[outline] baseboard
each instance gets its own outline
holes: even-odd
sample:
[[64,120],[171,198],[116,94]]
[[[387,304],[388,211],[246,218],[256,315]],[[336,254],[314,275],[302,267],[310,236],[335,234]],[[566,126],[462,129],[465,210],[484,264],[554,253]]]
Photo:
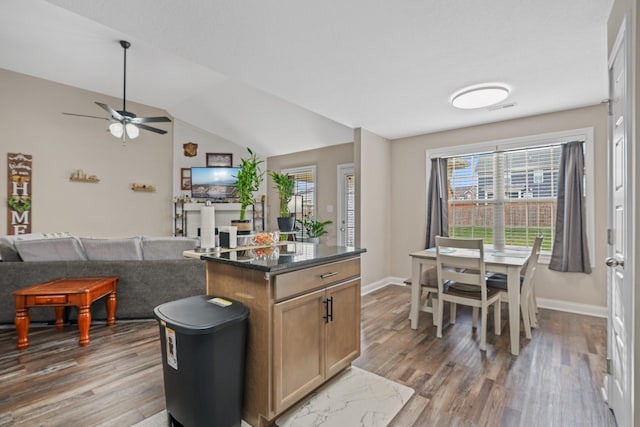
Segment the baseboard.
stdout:
[[388,277],[370,284],[366,285],[361,288],[361,295],[365,295],[372,292],[385,287],[389,285],[398,285],[407,286],[402,282],[406,279],[392,277]]
[[553,310],[592,316],[596,317],[607,318],[607,306],[598,306],[594,305],[577,303],[566,301],[543,298],[537,297],[537,303],[538,307]]
[[[538,307],[553,310],[596,317],[607,318],[607,307],[572,302],[538,297],[537,302]],[[372,292],[390,285],[408,286],[403,282],[407,278],[393,277],[387,277],[387,278],[380,280],[362,287],[361,291],[361,295],[365,295]]]

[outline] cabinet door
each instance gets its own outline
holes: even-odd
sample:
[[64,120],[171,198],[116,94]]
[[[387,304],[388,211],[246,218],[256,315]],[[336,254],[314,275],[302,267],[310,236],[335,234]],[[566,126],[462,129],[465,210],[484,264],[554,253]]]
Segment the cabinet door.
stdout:
[[326,363],[326,373],[327,379],[347,366],[360,355],[360,338],[361,308],[360,279],[350,281],[327,289],[326,296],[331,302],[332,320],[327,324]]
[[303,397],[324,382],[325,374],[325,318],[324,289],[274,305],[274,352],[274,411],[279,413]]

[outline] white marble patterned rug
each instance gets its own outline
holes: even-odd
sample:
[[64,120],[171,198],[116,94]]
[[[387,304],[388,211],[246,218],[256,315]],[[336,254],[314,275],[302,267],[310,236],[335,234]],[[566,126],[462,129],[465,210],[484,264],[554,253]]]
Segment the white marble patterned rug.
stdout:
[[[276,424],[280,427],[341,427],[350,426],[373,427],[386,427],[414,394],[414,390],[408,387],[353,366],[344,371],[314,392],[309,397],[287,411],[276,420]],[[134,426],[136,427],[162,427],[167,425],[167,418],[166,411],[162,411]],[[241,427],[250,427],[244,420]]]
[[356,367],[351,367],[343,372],[320,388],[306,399],[290,409],[276,420],[276,424],[280,427],[342,427],[347,426],[386,427],[408,401],[414,393],[413,389]]

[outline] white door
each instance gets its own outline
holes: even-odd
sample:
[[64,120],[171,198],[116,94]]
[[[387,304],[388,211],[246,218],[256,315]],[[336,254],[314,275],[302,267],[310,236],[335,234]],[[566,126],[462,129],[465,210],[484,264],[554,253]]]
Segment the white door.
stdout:
[[355,217],[355,177],[353,164],[338,165],[338,208],[337,217],[338,221],[337,242],[337,246],[355,246]]
[[609,61],[610,108],[609,127],[609,209],[608,256],[606,263],[608,270],[608,297],[609,301],[608,326],[608,348],[610,363],[605,385],[608,402],[620,427],[631,426],[632,402],[632,353],[633,341],[631,337],[633,313],[633,293],[632,271],[625,271],[625,261],[631,254],[631,243],[628,234],[631,230],[631,211],[629,202],[633,184],[633,180],[629,178],[631,157],[630,152],[629,122],[630,118],[629,71],[628,67],[630,59],[629,42],[625,24],[623,23]]

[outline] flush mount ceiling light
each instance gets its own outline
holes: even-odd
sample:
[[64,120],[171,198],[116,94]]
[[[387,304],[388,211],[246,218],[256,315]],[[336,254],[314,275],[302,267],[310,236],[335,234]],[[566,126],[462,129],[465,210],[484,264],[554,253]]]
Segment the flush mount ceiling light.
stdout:
[[495,84],[487,84],[489,85],[474,86],[465,88],[455,93],[451,100],[452,105],[457,108],[464,109],[474,109],[487,107],[498,103],[506,99],[509,94],[509,90],[506,86]]

